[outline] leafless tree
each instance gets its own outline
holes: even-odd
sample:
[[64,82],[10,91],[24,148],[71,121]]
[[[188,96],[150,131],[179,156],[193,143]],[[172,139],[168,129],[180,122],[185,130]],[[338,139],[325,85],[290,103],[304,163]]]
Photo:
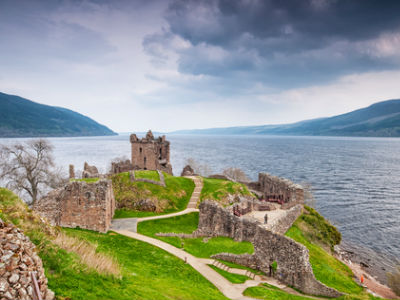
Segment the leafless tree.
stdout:
[[246,182],[250,181],[244,171],[239,168],[230,167],[230,168],[223,170],[223,175],[224,175],[236,181]]
[[185,162],[185,165],[190,165],[196,174],[198,174],[205,177],[209,176],[212,172],[212,169],[206,164],[202,164],[198,163],[195,159],[191,158],[187,158]]
[[61,169],[56,169],[52,155],[53,147],[47,140],[41,139],[36,139],[23,143],[16,143],[10,146],[6,145],[0,145],[0,180],[5,183],[8,188],[16,192],[29,195],[31,201],[26,201],[32,204],[39,198],[39,196],[49,188],[57,188],[67,180],[62,174]]

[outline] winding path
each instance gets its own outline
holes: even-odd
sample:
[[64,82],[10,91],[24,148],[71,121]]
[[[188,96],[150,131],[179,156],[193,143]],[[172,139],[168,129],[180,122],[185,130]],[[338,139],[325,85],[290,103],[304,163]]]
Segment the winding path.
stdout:
[[162,249],[181,259],[190,265],[215,286],[228,298],[236,300],[242,299],[245,300],[254,300],[254,298],[244,296],[243,293],[247,288],[257,286],[261,283],[267,283],[275,286],[291,294],[298,294],[297,292],[281,284],[276,280],[272,278],[263,277],[256,275],[253,280],[248,280],[242,284],[233,284],[213,269],[208,266],[212,264],[231,273],[244,275],[248,275],[248,271],[240,269],[229,268],[226,266],[211,259],[198,258],[188,253],[165,242],[137,233],[137,225],[139,222],[158,219],[162,219],[187,214],[193,212],[198,211],[197,206],[203,185],[201,178],[194,176],[187,176],[195,182],[195,188],[192,194],[186,209],[180,212],[165,215],[137,218],[116,219],[112,221],[111,229],[119,234],[145,242]]

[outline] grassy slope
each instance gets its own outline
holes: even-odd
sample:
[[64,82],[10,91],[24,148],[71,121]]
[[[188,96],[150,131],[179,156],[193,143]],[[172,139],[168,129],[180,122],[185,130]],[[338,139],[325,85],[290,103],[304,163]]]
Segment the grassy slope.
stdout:
[[171,244],[176,247],[181,248],[193,255],[198,257],[207,258],[214,254],[225,252],[238,254],[249,253],[253,253],[254,249],[252,244],[248,242],[237,242],[229,238],[221,237],[212,238],[205,242],[203,238],[194,238],[184,239],[177,237],[161,237],[154,235],[157,233],[166,233],[170,232],[181,233],[191,233],[198,228],[198,214],[197,212],[165,219],[163,219],[141,222],[138,225],[138,232],[145,235],[159,239]]
[[245,281],[250,279],[248,276],[237,274],[230,273],[217,267],[213,265],[209,265],[209,266],[232,283],[236,284],[240,284],[245,282]]
[[160,181],[160,179],[159,175],[157,171],[147,170],[138,170],[136,171],[135,172],[135,178],[139,178],[148,179],[155,181]]
[[200,199],[201,201],[206,200],[214,200],[226,205],[230,204],[229,203],[226,197],[230,194],[237,195],[251,195],[246,186],[242,184],[226,180],[218,179],[207,178],[203,178],[203,182],[204,184],[203,188],[201,192]]
[[20,199],[6,189],[0,189],[0,217],[7,222],[12,222],[20,227],[31,239],[37,246],[39,256],[42,258],[50,288],[54,291],[59,299],[186,299],[226,299],[216,288],[197,272],[182,261],[162,250],[148,244],[113,233],[103,234],[85,230],[71,229],[62,229],[66,234],[98,244],[97,250],[113,257],[119,262],[123,278],[119,279],[113,276],[100,274],[81,263],[77,254],[61,249],[51,241],[59,229],[50,227],[44,223],[23,204]]
[[315,277],[321,282],[342,292],[352,294],[357,294],[362,292],[362,288],[355,283],[353,279],[353,273],[347,266],[335,258],[327,252],[320,246],[316,244],[316,242],[311,240],[312,235],[308,232],[316,232],[306,221],[308,215],[304,215],[298,218],[289,231],[285,234],[308,248],[310,257],[310,262],[312,266]]
[[79,178],[77,179],[72,179],[69,181],[80,181],[88,183],[94,183],[100,180],[98,179],[100,178]]
[[[166,187],[144,182],[130,182],[129,177],[129,173],[126,172],[112,176],[114,193],[116,200],[123,209],[118,209],[115,214],[114,218],[140,217],[177,212],[185,209],[189,201],[195,186],[193,181],[191,179],[180,177],[175,177],[164,173],[165,179]],[[133,209],[133,204],[144,199],[151,199],[158,203],[158,211],[147,211],[145,212]],[[153,171],[142,171],[143,174],[150,173],[149,178]]]

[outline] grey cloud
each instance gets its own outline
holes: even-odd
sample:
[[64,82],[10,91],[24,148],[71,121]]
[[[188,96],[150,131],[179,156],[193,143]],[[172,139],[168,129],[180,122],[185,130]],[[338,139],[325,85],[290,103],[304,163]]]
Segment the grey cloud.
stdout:
[[[153,48],[158,42],[166,47],[165,39],[175,35],[190,42],[191,48],[175,50],[179,57],[179,72],[198,75],[203,74],[219,77],[241,78],[237,85],[242,86],[244,78],[278,88],[297,87],[331,80],[350,73],[391,69],[400,67],[391,57],[384,57],[362,50],[363,46],[368,47],[367,42],[377,38],[383,34],[400,31],[400,19],[398,15],[400,8],[400,1],[354,0],[312,0],[308,1],[254,0],[198,0],[194,1],[174,0],[164,16],[169,25],[169,31],[152,39]],[[147,52],[155,57],[156,53]]]

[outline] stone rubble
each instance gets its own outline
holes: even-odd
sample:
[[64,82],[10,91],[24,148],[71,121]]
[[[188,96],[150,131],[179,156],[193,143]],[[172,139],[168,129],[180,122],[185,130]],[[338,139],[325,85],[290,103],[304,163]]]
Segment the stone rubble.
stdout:
[[33,295],[34,291],[31,273],[35,272],[42,298],[46,300],[53,300],[55,295],[47,286],[47,279],[45,276],[42,262],[36,252],[35,246],[28,237],[24,235],[22,231],[13,225],[4,223],[0,218],[0,242],[1,246],[0,251],[0,300],[10,300],[15,299],[28,300],[33,299]]

